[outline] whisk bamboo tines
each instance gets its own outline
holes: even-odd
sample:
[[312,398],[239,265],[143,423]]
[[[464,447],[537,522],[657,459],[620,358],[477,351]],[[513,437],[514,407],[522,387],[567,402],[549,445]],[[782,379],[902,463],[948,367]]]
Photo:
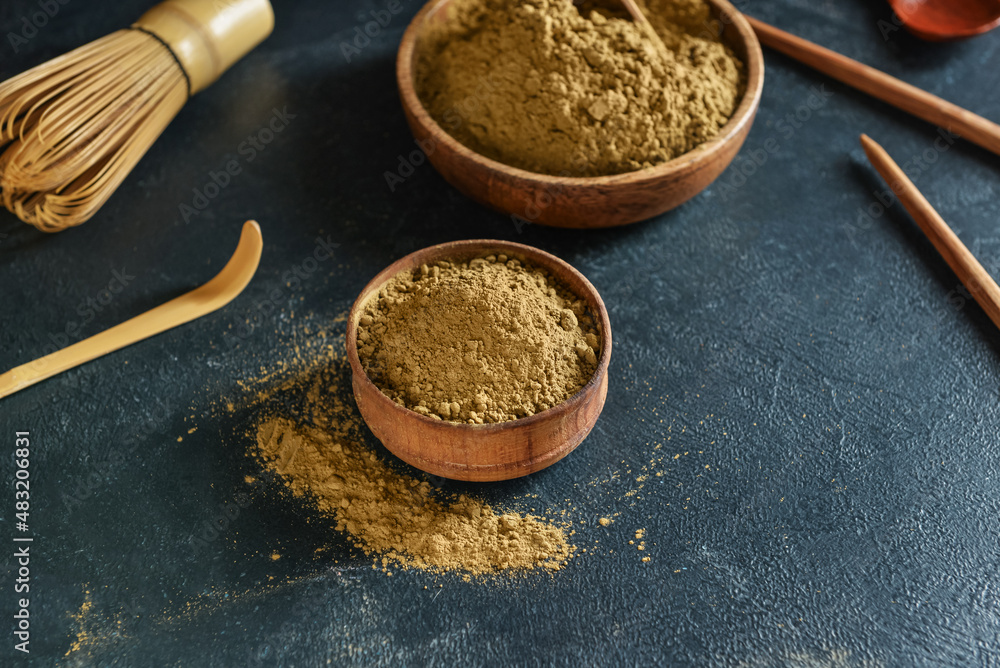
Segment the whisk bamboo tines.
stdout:
[[0,83],[0,202],[21,219],[49,233],[87,221],[107,200],[191,96],[216,80],[219,76],[271,33],[274,16],[268,0],[167,0],[148,11],[131,27],[102,38]]

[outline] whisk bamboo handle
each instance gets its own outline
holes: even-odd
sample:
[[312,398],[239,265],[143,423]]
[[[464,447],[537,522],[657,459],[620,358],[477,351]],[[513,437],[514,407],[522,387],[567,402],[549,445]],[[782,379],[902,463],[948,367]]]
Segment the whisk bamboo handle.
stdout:
[[167,0],[149,10],[129,29],[119,30],[0,83],[0,203],[24,221],[46,232],[55,232],[88,221],[110,197],[194,92],[204,89],[271,33],[275,19],[268,0]]
[[273,11],[268,0],[218,0],[211,2],[200,0],[166,0],[147,11],[133,26],[156,36],[170,48],[188,78],[190,95],[203,90],[271,33],[274,25]]

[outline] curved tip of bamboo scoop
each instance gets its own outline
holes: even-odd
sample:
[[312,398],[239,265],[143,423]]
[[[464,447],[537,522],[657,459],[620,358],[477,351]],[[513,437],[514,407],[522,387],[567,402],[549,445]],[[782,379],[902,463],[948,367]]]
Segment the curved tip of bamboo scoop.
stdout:
[[262,234],[259,224],[253,220],[249,220],[244,223],[236,251],[221,271],[211,280],[196,291],[203,290],[221,300],[212,310],[223,306],[240,294],[253,277],[259,264],[263,248]]
[[256,221],[250,220],[244,224],[236,251],[220,272],[208,282],[189,292],[98,334],[43,357],[0,374],[0,399],[64,371],[208,314],[226,305],[242,292],[256,272],[263,251],[263,242],[260,228]]

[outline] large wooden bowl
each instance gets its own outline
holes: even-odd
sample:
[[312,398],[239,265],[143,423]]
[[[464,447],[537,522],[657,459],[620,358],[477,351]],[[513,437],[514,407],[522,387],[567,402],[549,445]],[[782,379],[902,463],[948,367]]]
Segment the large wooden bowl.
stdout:
[[[471,240],[446,243],[420,250],[397,261],[378,274],[361,292],[348,316],[346,344],[354,394],[361,414],[376,437],[400,459],[428,473],[452,479],[471,481],[496,481],[524,476],[554,464],[575,449],[592,429],[605,403],[612,341],[608,313],[596,289],[582,274],[557,257],[526,245],[496,240]],[[433,419],[400,406],[383,394],[367,376],[360,361],[356,344],[358,322],[368,301],[389,280],[400,273],[440,260],[467,260],[490,253],[502,253],[545,270],[585,302],[599,329],[602,343],[596,373],[582,389],[563,403],[531,416],[498,424],[471,425]]]
[[403,36],[397,56],[397,82],[409,126],[429,160],[449,183],[476,201],[533,223],[575,228],[595,228],[622,225],[648,219],[678,206],[702,191],[717,178],[734,159],[748,134],[759,105],[764,77],[764,62],[759,42],[745,18],[727,0],[707,0],[717,21],[716,26],[706,26],[706,30],[722,27],[724,40],[746,64],[747,82],[745,94],[734,114],[716,137],[685,154],[655,167],[617,175],[594,177],[562,177],[536,173],[509,166],[483,156],[464,146],[441,128],[430,116],[416,94],[414,74],[422,35],[427,27],[446,20],[446,8],[451,0],[431,0],[413,19]]

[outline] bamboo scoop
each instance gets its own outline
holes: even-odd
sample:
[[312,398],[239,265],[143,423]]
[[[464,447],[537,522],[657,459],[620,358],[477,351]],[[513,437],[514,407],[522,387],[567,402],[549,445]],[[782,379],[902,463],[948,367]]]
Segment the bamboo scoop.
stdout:
[[867,135],[861,134],[861,143],[870,161],[890,187],[927,237],[959,278],[962,283],[984,310],[996,326],[1000,329],[1000,288],[990,275],[946,223],[884,149]]
[[244,225],[237,249],[229,261],[215,277],[200,287],[87,339],[78,342],[63,349],[0,374],[0,399],[64,371],[212,312],[227,304],[243,290],[255,274],[262,251],[262,238],[259,226],[255,221],[247,221]]
[[1000,126],[965,109],[873,68],[771,26],[751,17],[745,16],[762,43],[829,76],[913,115],[956,134],[1000,156]]

